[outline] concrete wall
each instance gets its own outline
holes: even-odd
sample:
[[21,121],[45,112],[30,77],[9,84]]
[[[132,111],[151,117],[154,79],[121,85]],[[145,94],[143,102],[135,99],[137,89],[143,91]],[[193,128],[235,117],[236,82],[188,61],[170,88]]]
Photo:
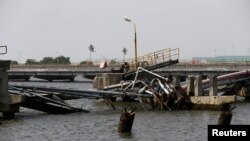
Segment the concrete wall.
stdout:
[[93,84],[93,88],[98,89],[102,89],[106,86],[117,84],[119,84],[123,77],[123,73],[103,73],[101,74],[97,74],[97,75],[94,79]]
[[208,109],[213,110],[220,110],[222,105],[225,104],[231,104],[236,102],[237,98],[234,94],[233,96],[190,96],[190,100],[193,105],[193,109],[205,109],[210,110]]

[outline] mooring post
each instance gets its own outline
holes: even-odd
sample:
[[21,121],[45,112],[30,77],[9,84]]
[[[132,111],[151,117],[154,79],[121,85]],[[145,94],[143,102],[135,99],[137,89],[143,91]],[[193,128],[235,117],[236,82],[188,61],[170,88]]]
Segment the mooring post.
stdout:
[[209,96],[217,96],[217,76],[213,75],[210,75],[209,78],[209,85],[210,89],[209,92]]
[[230,108],[230,104],[223,104],[222,107],[221,113],[218,121],[218,125],[230,125],[232,117],[232,112],[231,114],[232,109]]
[[131,132],[134,119],[135,115],[135,109],[137,108],[134,108],[130,110],[129,110],[126,108],[125,107],[122,111],[119,122],[118,128],[118,132],[120,133]]
[[202,94],[202,77],[200,75],[196,75],[195,77],[194,84],[195,90],[194,95],[197,96],[201,96]]
[[187,96],[193,96],[194,94],[194,76],[190,75],[189,75],[186,81],[187,81]]

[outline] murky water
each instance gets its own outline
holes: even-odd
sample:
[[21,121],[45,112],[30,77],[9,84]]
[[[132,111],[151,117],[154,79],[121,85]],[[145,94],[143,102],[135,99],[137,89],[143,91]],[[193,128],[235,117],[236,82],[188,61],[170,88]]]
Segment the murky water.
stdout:
[[[0,140],[7,141],[58,141],[99,140],[141,140],[145,141],[149,140],[186,141],[207,140],[207,124],[217,124],[220,112],[216,111],[174,111],[170,112],[166,111],[137,111],[136,114],[131,134],[120,134],[116,132],[121,110],[114,111],[110,111],[107,106],[98,104],[97,105],[95,100],[80,99],[78,100],[68,101],[76,106],[81,106],[92,111],[89,113],[58,115],[53,115],[22,108],[20,112],[16,114],[16,118],[12,120],[2,121],[2,125],[0,125]],[[41,86],[51,86],[61,88],[84,89],[91,88],[91,83],[75,82],[71,83],[63,82],[53,82],[49,83],[45,81],[37,81],[35,82],[10,82],[10,84],[32,85]],[[236,104],[237,108],[233,112],[232,124],[250,124],[250,103],[241,102]]]

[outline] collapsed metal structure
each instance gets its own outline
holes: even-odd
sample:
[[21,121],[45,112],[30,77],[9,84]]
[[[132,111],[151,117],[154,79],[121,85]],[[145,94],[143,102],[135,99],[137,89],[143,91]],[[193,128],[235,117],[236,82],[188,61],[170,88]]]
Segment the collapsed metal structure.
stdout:
[[[114,102],[117,97],[122,97],[124,101],[136,101],[141,103],[144,108],[144,104],[149,104],[152,108],[162,110],[171,110],[179,108],[190,108],[191,106],[188,97],[186,93],[186,83],[181,86],[177,86],[173,85],[170,79],[159,75],[143,68],[139,67],[136,72],[134,79],[117,84],[104,87],[102,90],[89,89],[85,90],[76,90],[53,88],[42,87],[24,86],[13,85],[9,86],[9,94],[22,95],[26,99],[22,102],[21,106],[42,111],[50,113],[57,113],[86,112],[90,111],[73,107],[66,103],[64,100],[76,99],[80,98],[97,99],[104,99],[111,109],[116,109],[112,102]],[[235,84],[239,82],[244,82],[246,85],[246,81],[250,80],[250,71],[246,70],[239,72],[233,73],[220,76],[217,77],[218,82],[218,86],[222,85],[226,85]],[[203,90],[205,90],[208,88],[209,79],[202,80]],[[142,74],[144,78],[139,77],[140,74]],[[148,79],[149,76],[152,79]]]

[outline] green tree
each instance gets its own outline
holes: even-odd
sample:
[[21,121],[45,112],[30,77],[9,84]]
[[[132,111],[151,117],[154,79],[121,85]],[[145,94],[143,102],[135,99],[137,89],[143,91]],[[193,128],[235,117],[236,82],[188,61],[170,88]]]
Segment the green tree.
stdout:
[[89,47],[90,55],[90,63],[92,59],[91,54],[93,51],[94,53],[94,47],[91,43]]
[[11,64],[16,65],[18,64],[18,61],[12,60],[11,59]]
[[71,64],[70,59],[70,57],[59,56],[54,59],[54,64]]
[[44,57],[40,62],[40,64],[55,64],[55,62],[53,58],[54,57]]
[[122,50],[124,56],[123,57],[123,61],[125,61],[125,56],[127,53],[127,49],[124,47]]
[[27,59],[25,63],[25,64],[29,65],[38,64],[38,62],[34,59]]
[[80,65],[93,65],[93,62],[87,61],[82,61],[81,60]]
[[116,64],[118,62],[116,60],[112,59],[110,62],[110,64]]

